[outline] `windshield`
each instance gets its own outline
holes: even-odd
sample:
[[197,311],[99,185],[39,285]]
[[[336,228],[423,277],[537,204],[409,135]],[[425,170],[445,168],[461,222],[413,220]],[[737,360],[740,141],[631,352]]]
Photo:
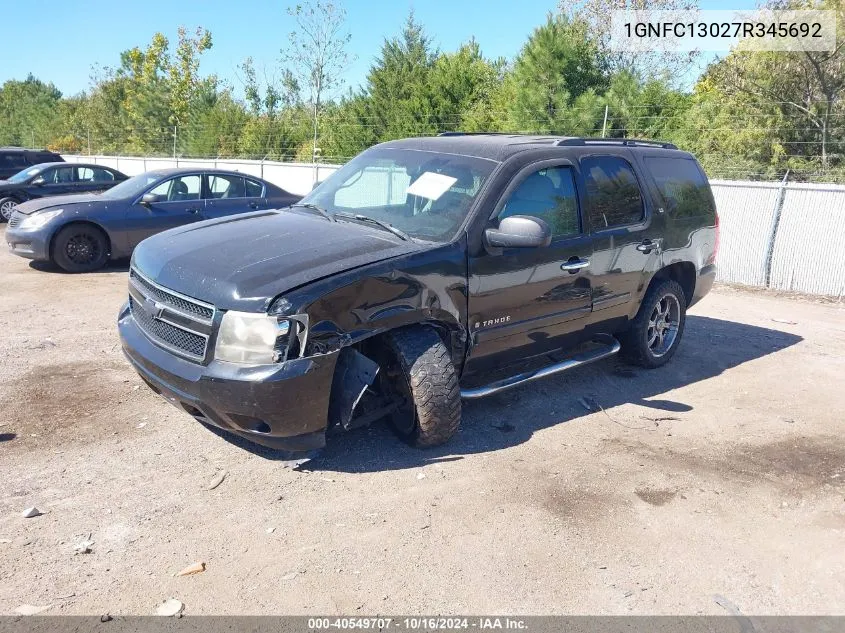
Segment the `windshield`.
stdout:
[[331,176],[303,199],[301,203],[316,205],[331,214],[364,215],[390,224],[414,238],[430,241],[448,241],[453,237],[487,178],[497,165],[495,161],[471,157],[425,151],[400,149],[372,149],[362,153]]
[[138,196],[144,192],[148,187],[161,180],[162,176],[160,173],[149,172],[132,177],[109,189],[102,193],[99,197],[107,199],[123,199]]
[[21,183],[41,172],[44,168],[40,166],[27,168],[8,178],[8,182],[15,183]]

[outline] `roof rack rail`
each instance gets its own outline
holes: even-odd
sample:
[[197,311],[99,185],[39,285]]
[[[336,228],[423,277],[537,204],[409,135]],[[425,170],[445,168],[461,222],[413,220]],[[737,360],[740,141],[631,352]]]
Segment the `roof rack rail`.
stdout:
[[473,132],[451,131],[446,131],[442,132],[438,132],[437,136],[447,137],[454,136],[464,136],[487,135],[507,135],[510,133],[502,132]]
[[676,145],[666,142],[638,139],[610,138],[585,138],[576,137],[572,138],[565,138],[556,142],[555,145],[560,146],[610,145],[658,147],[665,149],[678,149]]

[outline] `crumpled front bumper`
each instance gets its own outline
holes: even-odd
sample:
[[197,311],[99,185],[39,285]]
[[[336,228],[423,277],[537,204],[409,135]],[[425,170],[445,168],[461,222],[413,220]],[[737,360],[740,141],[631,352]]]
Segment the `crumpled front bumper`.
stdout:
[[178,357],[152,342],[137,325],[126,304],[121,310],[118,319],[118,327],[125,355],[145,382],[157,393],[198,420],[235,434],[250,441],[276,449],[291,451],[307,451],[324,446],[331,386],[338,354],[334,353],[289,361],[268,367],[245,367],[215,360],[204,366]]

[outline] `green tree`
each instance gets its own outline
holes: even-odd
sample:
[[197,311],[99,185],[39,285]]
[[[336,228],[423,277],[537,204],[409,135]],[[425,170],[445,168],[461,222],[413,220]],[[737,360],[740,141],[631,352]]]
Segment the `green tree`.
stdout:
[[319,129],[319,116],[326,96],[341,87],[343,80],[342,74],[351,59],[345,50],[352,36],[345,28],[346,13],[342,5],[330,1],[318,0],[309,0],[304,4],[298,4],[287,11],[295,20],[297,28],[289,34],[289,46],[282,50],[284,60],[289,64],[288,76],[296,78],[298,85],[308,93],[313,116],[313,133],[311,159],[315,163]]
[[489,113],[490,97],[497,87],[501,77],[500,69],[504,62],[491,63],[482,56],[479,45],[474,39],[461,46],[456,53],[443,53],[438,56],[431,67],[427,84],[431,94],[431,102],[432,114],[440,131],[460,130],[474,131],[487,129],[492,119]]
[[838,0],[774,0],[768,3],[768,8],[781,10],[814,8],[835,10],[837,18],[837,42],[833,51],[751,51],[740,48],[710,68],[707,73],[725,94],[743,97],[765,112],[776,110],[783,116],[791,130],[785,140],[792,156],[812,153],[818,155],[822,169],[831,167],[831,144],[837,159],[841,156],[843,138],[832,125],[836,117],[845,114],[843,95],[845,91],[845,6]]
[[595,43],[589,36],[586,23],[582,21],[573,21],[562,15],[554,16],[550,14],[545,24],[535,29],[517,58],[513,68],[514,98],[509,108],[510,123],[518,130],[549,133],[566,129],[573,121],[566,107],[588,90],[601,91],[606,84],[606,64]]
[[408,136],[437,133],[437,127],[429,82],[432,69],[437,56],[426,33],[411,11],[400,35],[386,40],[383,44],[379,55],[367,76],[368,109],[364,119],[359,124],[370,126],[378,139],[383,140]]
[[12,80],[6,81],[0,88],[0,145],[46,145],[51,131],[56,127],[59,114],[58,109],[62,93],[52,84],[40,81],[30,74],[24,81]]
[[608,64],[610,71],[614,73],[623,72],[632,74],[642,81],[658,80],[664,82],[676,84],[686,77],[695,64],[699,56],[698,52],[676,52],[669,50],[652,49],[637,51],[621,51],[611,49],[612,12],[618,10],[642,11],[653,10],[694,11],[698,6],[698,0],[559,0],[559,10],[571,19],[586,23],[591,38],[596,44]]

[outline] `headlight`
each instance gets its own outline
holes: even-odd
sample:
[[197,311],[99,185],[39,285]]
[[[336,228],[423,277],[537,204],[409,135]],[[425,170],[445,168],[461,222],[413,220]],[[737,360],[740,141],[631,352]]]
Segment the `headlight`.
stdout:
[[287,340],[292,324],[287,320],[273,315],[227,311],[223,316],[216,341],[215,354],[216,359],[235,363],[255,365],[270,364],[278,361],[283,357],[287,347]]
[[22,230],[34,230],[39,229],[46,225],[50,220],[56,217],[63,212],[63,209],[52,209],[54,210],[41,211],[35,212],[27,216],[26,215],[18,227]]

